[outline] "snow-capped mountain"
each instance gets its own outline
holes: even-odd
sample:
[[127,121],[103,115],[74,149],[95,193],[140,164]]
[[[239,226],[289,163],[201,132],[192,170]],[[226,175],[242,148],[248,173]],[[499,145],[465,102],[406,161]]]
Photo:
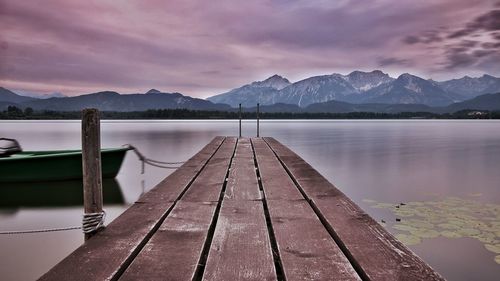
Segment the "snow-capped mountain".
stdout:
[[249,84],[253,87],[268,87],[280,90],[290,85],[291,84],[289,80],[279,75],[276,74],[272,76],[263,81],[259,81]]
[[245,107],[249,107],[254,106],[258,103],[265,105],[275,104],[277,101],[275,100],[277,92],[291,84],[289,80],[278,75],[274,75],[265,80],[251,83],[222,94],[210,97],[206,100],[216,103],[223,103],[228,104],[233,107],[237,107],[241,103]]
[[347,75],[343,76],[345,80],[351,84],[354,88],[360,92],[368,91],[369,90],[380,85],[394,81],[395,79],[391,77],[387,74],[379,70],[375,70],[371,72],[354,71]]
[[347,96],[354,94],[358,91],[345,79],[345,77],[339,74],[333,74],[331,75],[317,76],[305,79],[292,84],[289,86],[284,88],[276,94],[276,102],[291,104],[295,104],[301,107],[304,107],[313,103],[325,102],[331,100],[345,100]]
[[209,97],[208,100],[217,103],[226,103],[236,108],[240,102],[243,106],[254,106],[258,103],[265,105],[270,105],[276,103],[281,103],[294,104],[304,107],[310,104],[324,102],[331,100],[335,100],[355,102],[359,99],[356,94],[362,93],[371,88],[393,81],[393,78],[379,70],[370,72],[354,71],[348,75],[334,74],[310,77],[291,84],[287,79],[277,75],[272,76],[265,80],[251,83],[222,94]]
[[449,93],[440,88],[438,84],[407,73],[401,75],[395,80],[393,82],[384,84],[367,91],[361,101],[365,103],[414,104],[422,104],[436,106],[444,106],[462,100],[458,95],[452,94]]
[[485,94],[498,92],[500,89],[500,78],[497,78],[490,75],[484,75],[478,78],[474,78],[467,76],[462,77],[464,78],[450,80],[441,82],[437,82],[441,88],[450,93],[454,93],[458,94],[467,98],[472,98],[481,95]]
[[354,103],[381,103],[404,104],[425,104],[431,106],[441,106],[465,100],[485,93],[496,93],[500,91],[500,79],[489,75],[484,75],[478,78],[467,77],[441,82],[423,79],[417,76],[406,73],[395,79],[379,70],[370,72],[354,71],[347,75],[335,74],[310,77],[291,84],[288,80],[280,76],[275,75],[263,81],[251,83],[225,93],[207,98],[212,102],[228,104],[236,108],[240,102],[245,107],[251,107],[259,103],[263,105],[269,105],[277,103],[293,104],[301,107],[305,107],[311,104],[324,102],[332,100]]

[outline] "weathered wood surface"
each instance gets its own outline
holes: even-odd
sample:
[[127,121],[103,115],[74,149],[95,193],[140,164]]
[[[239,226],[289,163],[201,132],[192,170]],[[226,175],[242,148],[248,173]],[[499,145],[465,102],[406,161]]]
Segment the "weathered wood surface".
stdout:
[[192,280],[195,274],[215,211],[217,203],[213,202],[195,202],[179,201],[175,207],[164,222],[121,277],[120,280]]
[[440,280],[440,276],[391,235],[296,154],[272,138],[229,138],[218,137],[153,189],[142,197],[103,231],[98,233],[41,278],[43,280],[289,280]]
[[[151,196],[151,191],[138,202],[133,205],[106,227],[106,229],[98,233],[88,241],[77,249],[40,278],[40,280],[112,280],[121,274],[146,242],[168,213],[173,204],[172,200],[162,201]],[[154,189],[153,193],[160,198],[177,198],[194,178],[217,149],[224,138],[215,138],[214,140],[177,170],[174,176],[169,177]]]
[[[272,151],[262,139],[252,139],[263,188],[266,195],[266,200],[275,236],[283,267],[284,275],[287,280],[330,280],[334,275],[336,280],[361,280],[348,260],[319,220],[314,211],[301,194]],[[274,196],[277,200],[269,199],[268,193]]]
[[361,280],[359,276],[343,253],[329,234],[315,214],[309,205],[305,200],[268,200],[267,203],[275,235],[283,266],[284,273],[287,280],[331,280],[334,275],[334,280]]
[[272,151],[262,138],[253,138],[252,142],[260,174],[264,192],[267,200],[283,199],[284,200],[299,200],[304,198],[293,182]]
[[[99,111],[96,109],[83,109],[82,114],[82,160],[83,182],[84,212],[88,214],[93,213],[100,213],[103,211],[102,178],[100,144],[100,122]],[[86,240],[96,233],[88,233],[84,235]]]
[[262,199],[261,197],[255,166],[252,147],[249,139],[245,138],[243,139],[239,139],[236,149],[235,155],[232,162],[224,197],[225,199],[246,200],[258,200]]
[[214,202],[219,200],[220,195],[232,157],[234,153],[237,139],[233,137],[227,137],[219,149],[201,172],[197,179],[192,184],[188,191],[183,195],[182,200],[196,202],[207,202],[211,201]]
[[319,215],[325,222],[331,234],[335,236],[338,244],[348,255],[352,263],[364,279],[373,280],[442,280],[441,276],[437,273],[368,215],[306,162],[292,151],[273,138],[264,138],[284,164],[300,186]]
[[234,200],[224,200],[217,223],[204,274],[203,280],[277,280],[268,232],[262,202],[258,201]]

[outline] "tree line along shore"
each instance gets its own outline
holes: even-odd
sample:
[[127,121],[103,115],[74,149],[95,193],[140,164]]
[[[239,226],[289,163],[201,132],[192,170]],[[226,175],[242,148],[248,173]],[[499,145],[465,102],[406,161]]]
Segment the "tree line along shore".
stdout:
[[[258,118],[265,119],[500,119],[500,111],[461,110],[453,113],[410,112],[390,113],[368,112],[328,113],[286,112],[261,112]],[[129,112],[101,111],[101,119],[208,119],[238,119],[240,114],[236,111],[220,111],[177,109],[160,109],[156,110],[136,111]],[[0,111],[0,119],[9,120],[76,120],[81,119],[81,111],[60,111],[44,110],[38,111],[28,107],[23,110],[14,106],[9,106],[6,110]],[[251,112],[245,111],[241,113],[242,119],[255,119],[257,116],[256,112]]]

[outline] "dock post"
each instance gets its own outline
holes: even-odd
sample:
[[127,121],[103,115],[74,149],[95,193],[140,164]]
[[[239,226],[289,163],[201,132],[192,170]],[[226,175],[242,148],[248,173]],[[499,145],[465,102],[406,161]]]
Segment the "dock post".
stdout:
[[241,139],[242,135],[241,121],[242,117],[242,111],[241,102],[239,105],[239,136]]
[[257,111],[256,113],[257,117],[256,115],[257,121],[257,137],[259,137],[259,129],[260,131],[259,124],[259,108],[260,104],[258,102],[257,104]]
[[[100,128],[99,111],[96,109],[84,109],[82,112],[82,159],[83,181],[84,205],[84,212],[83,227],[85,235],[85,240],[87,240],[96,233],[98,229],[102,226],[103,220],[103,206],[102,183],[101,158],[100,147]],[[87,231],[85,224],[90,221],[90,232]]]

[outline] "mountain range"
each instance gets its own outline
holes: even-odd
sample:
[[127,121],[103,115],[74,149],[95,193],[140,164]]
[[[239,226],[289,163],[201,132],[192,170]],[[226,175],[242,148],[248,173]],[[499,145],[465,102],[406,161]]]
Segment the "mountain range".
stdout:
[[269,105],[277,103],[294,104],[300,107],[305,107],[311,104],[325,102],[333,100],[357,104],[370,103],[405,104],[422,104],[430,106],[445,106],[484,94],[500,92],[500,79],[489,75],[484,75],[478,78],[465,77],[441,82],[427,80],[411,74],[405,73],[396,78],[393,78],[379,70],[375,70],[370,72],[354,71],[347,75],[337,74],[315,76],[292,83],[287,79],[278,75],[273,76],[263,81],[251,83],[232,90],[228,92],[207,98],[212,102],[228,104],[233,107],[237,107],[240,103],[244,106],[254,106],[258,103],[265,105]]
[[310,77],[294,83],[279,75],[274,75],[262,81],[253,82],[224,93],[205,99],[194,98],[178,93],[167,93],[152,89],[143,94],[121,94],[111,91],[107,91],[71,97],[36,98],[19,95],[7,89],[0,87],[0,111],[12,105],[22,108],[30,107],[36,110],[76,111],[89,107],[94,107],[104,111],[144,111],[150,109],[177,109],[234,111],[240,102],[246,110],[252,109],[260,102],[262,112],[330,112],[334,113],[355,112],[385,112],[389,113],[425,111],[438,113],[451,112],[466,109],[489,110],[500,110],[500,94],[488,95],[492,93],[500,93],[500,79],[489,75],[473,78],[466,76],[462,78],[439,82],[405,73],[395,79],[379,70],[369,72],[355,71],[347,75],[335,74]]

